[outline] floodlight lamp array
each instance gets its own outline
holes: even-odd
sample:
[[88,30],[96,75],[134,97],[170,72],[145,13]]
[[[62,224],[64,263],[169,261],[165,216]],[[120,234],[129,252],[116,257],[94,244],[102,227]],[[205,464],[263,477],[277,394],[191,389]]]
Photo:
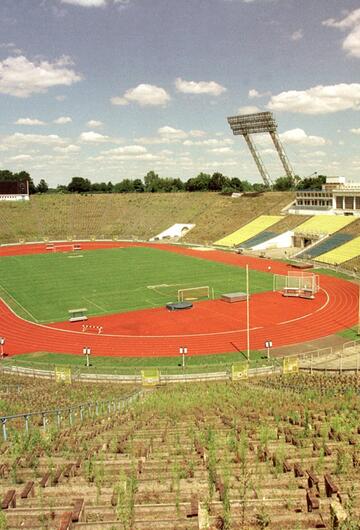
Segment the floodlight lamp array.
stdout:
[[246,135],[256,133],[269,133],[276,132],[277,128],[277,124],[275,118],[271,112],[260,112],[260,113],[241,115],[229,117],[228,116],[227,120],[232,130],[234,135]]

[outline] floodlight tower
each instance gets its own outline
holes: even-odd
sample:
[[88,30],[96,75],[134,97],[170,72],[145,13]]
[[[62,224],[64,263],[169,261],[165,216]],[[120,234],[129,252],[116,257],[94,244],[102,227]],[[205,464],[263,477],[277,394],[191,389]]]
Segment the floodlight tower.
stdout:
[[277,133],[277,124],[271,112],[260,112],[260,113],[241,115],[226,118],[232,130],[234,135],[242,135],[248,146],[263,180],[265,184],[270,187],[272,183],[271,179],[259,154],[251,138],[251,134],[264,133],[269,133],[271,137],[275,147],[285,171],[286,175],[295,181],[294,173]]

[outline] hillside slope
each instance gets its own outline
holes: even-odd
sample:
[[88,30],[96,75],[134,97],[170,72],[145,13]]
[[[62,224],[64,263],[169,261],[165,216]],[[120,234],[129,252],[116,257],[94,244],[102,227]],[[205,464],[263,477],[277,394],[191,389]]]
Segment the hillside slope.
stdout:
[[257,197],[242,197],[234,199],[214,193],[199,193],[119,194],[71,195],[46,195],[34,196],[26,203],[0,202],[0,243],[16,242],[20,240],[31,241],[47,238],[51,239],[107,238],[111,237],[148,239],[176,223],[193,223],[197,226],[188,234],[186,241],[197,242],[212,242],[235,230],[261,214],[279,214],[282,208],[293,199],[293,193],[284,193],[270,192]]

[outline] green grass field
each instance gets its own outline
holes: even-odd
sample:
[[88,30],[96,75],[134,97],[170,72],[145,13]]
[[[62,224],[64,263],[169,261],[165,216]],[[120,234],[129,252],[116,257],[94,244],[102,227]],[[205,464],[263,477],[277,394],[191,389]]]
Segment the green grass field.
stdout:
[[[177,299],[177,290],[183,288],[205,286],[213,287],[215,299],[225,292],[245,291],[245,270],[238,267],[150,248],[133,247],[90,251],[44,254],[6,257],[0,258],[0,296],[21,316],[29,320],[40,322],[50,322],[68,319],[68,309],[87,307],[89,316],[100,315],[161,306]],[[272,274],[251,271],[251,292],[259,292],[272,289]]]

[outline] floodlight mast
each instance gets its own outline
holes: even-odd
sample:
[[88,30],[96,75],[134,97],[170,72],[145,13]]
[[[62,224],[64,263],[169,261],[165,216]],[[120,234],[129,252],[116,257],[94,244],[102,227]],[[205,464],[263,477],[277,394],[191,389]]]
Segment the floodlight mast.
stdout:
[[295,178],[293,170],[284,150],[277,132],[277,124],[272,112],[260,112],[260,113],[241,115],[226,118],[232,130],[234,135],[242,135],[248,146],[264,182],[267,186],[271,187],[272,182],[258,151],[257,151],[250,135],[260,133],[269,133],[271,137],[284,169],[287,176],[295,183]]

